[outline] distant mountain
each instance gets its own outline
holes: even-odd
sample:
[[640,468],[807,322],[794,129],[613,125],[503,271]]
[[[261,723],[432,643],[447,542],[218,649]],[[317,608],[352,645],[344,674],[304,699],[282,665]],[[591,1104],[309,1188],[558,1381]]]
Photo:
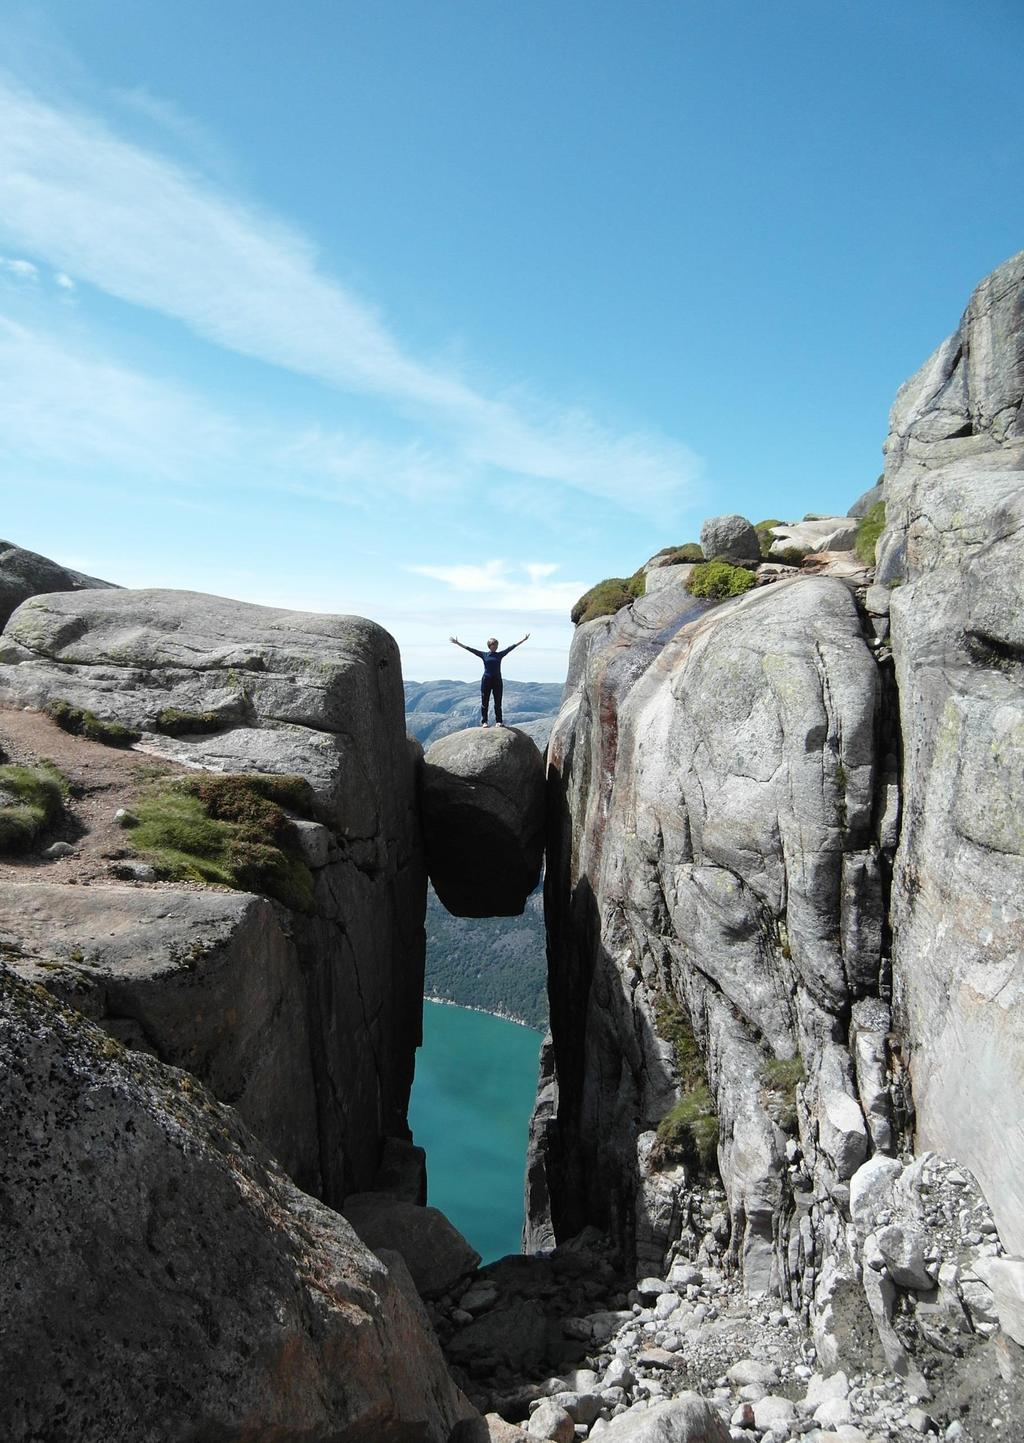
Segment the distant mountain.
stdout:
[[[405,682],[407,729],[426,746],[439,737],[480,723],[480,683],[449,680]],[[562,683],[521,682],[507,679],[504,684],[503,713],[505,721],[530,735],[541,749],[545,749],[559,706],[562,690]]]

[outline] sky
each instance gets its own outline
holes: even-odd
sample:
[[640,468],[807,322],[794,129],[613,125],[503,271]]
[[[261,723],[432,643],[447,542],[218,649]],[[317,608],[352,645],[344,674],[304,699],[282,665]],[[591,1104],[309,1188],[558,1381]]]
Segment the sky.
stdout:
[[479,663],[447,641],[531,640],[504,664],[521,681],[563,678],[573,601],[600,578],[629,574],[661,547],[697,538],[704,517],[733,510],[755,520],[844,511],[880,472],[887,414],[896,389],[954,327],[975,283],[1023,245],[1024,9],[1019,0],[506,0],[0,0],[0,535],[121,585],[179,587],[305,610],[366,614],[399,639],[406,679],[477,676]]

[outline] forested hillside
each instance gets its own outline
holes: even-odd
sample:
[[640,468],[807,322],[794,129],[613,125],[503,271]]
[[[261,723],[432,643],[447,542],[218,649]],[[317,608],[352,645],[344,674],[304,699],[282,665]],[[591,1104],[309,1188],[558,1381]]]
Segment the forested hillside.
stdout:
[[427,946],[425,991],[428,995],[512,1017],[542,1031],[547,1028],[546,970],[542,888],[538,887],[529,899],[521,917],[469,919],[452,917],[429,888],[426,920]]

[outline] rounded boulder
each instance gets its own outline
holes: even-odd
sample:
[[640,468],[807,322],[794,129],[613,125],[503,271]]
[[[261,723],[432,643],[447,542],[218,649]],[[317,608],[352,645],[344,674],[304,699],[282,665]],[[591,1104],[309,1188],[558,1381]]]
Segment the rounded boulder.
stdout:
[[702,526],[700,537],[701,548],[706,559],[722,558],[732,561],[756,561],[760,559],[760,541],[754,526],[745,518],[736,514],[728,514],[707,519]]
[[543,757],[530,736],[514,728],[476,728],[448,735],[434,742],[425,753],[421,785],[421,809],[430,879],[443,905],[454,915],[471,917],[519,915],[538,880],[543,856],[545,775]]

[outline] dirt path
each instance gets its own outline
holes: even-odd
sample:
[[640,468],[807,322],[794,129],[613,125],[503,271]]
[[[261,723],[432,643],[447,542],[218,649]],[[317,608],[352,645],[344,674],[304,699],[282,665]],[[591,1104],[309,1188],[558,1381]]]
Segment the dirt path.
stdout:
[[[125,833],[114,818],[119,807],[130,808],[141,790],[161,776],[181,775],[190,770],[170,761],[128,748],[112,747],[64,732],[43,712],[0,707],[0,761],[30,764],[50,760],[70,782],[70,796],[64,817],[41,838],[34,853],[0,858],[0,878],[86,884],[115,881],[110,868],[119,858],[138,858],[126,845]],[[55,841],[66,841],[76,849],[73,855],[56,859],[40,857],[39,851]]]

